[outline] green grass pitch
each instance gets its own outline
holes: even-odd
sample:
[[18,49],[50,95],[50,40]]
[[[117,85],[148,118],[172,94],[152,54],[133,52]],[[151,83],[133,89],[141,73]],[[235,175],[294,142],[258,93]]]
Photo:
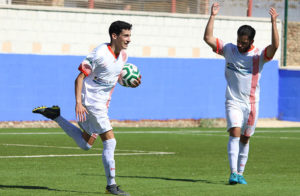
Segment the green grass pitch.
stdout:
[[[194,128],[114,128],[117,141],[117,146],[115,154],[117,182],[122,188],[133,196],[162,196],[235,195],[285,195],[300,195],[300,128],[257,129],[250,142],[250,154],[244,175],[249,185],[228,185],[229,169],[227,157],[227,147],[228,135],[224,129]],[[86,151],[76,148],[76,143],[60,129],[0,129],[0,196],[16,196],[81,195],[104,195],[106,183],[101,157],[102,145],[99,138],[91,150]]]

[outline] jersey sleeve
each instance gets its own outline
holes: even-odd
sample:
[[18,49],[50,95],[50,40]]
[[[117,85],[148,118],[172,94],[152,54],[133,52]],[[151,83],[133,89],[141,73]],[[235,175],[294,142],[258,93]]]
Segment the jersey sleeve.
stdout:
[[97,66],[102,64],[103,62],[103,57],[101,49],[97,49],[87,56],[80,65],[79,64],[78,70],[85,74],[86,76],[90,75]]
[[261,55],[263,55],[263,58],[264,62],[267,62],[272,60],[272,57],[268,57],[267,54],[267,49],[269,47],[267,47],[265,48],[264,48]]
[[213,50],[214,52],[220,55],[224,56],[224,45],[223,41],[218,38],[216,38],[216,46],[217,44],[216,50]]
[[91,75],[90,74],[92,71],[92,63],[86,58],[87,59],[83,60],[83,62],[79,65],[78,70],[85,74],[85,76]]

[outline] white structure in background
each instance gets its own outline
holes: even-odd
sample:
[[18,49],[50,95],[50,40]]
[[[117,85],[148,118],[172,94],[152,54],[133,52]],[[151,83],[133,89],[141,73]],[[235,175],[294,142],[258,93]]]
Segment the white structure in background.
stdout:
[[6,4],[11,5],[12,4],[12,0],[0,0],[0,4]]
[[[45,55],[85,55],[91,51],[95,46],[104,41],[109,41],[109,36],[107,30],[110,24],[116,20],[123,20],[133,24],[132,35],[132,43],[128,50],[128,54],[132,57],[142,57],[153,58],[157,57],[166,58],[221,58],[221,56],[214,54],[203,40],[204,31],[209,15],[179,14],[144,12],[109,10],[96,10],[76,8],[45,7],[37,6],[5,5],[0,5],[0,53],[42,54]],[[260,47],[264,47],[271,43],[271,25],[270,18],[240,17],[218,16],[215,22],[214,35],[226,42],[236,42],[237,31],[238,27],[244,24],[248,24],[252,26],[256,29],[255,46]],[[281,55],[280,48],[276,54],[275,59],[280,60]],[[278,30],[281,38],[281,30],[282,26],[280,21],[278,21]]]

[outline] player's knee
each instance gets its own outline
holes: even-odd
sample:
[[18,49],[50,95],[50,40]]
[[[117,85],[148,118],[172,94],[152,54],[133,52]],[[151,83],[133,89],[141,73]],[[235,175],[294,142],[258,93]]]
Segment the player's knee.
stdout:
[[103,150],[113,150],[114,151],[116,147],[116,145],[117,143],[115,138],[111,138],[113,139],[110,139],[103,141]]
[[230,135],[230,136],[235,137],[240,137],[241,133],[241,128],[239,127],[233,127],[228,130],[228,131]]
[[245,144],[247,144],[249,142],[250,138],[250,137],[243,135],[241,135],[240,139],[240,143],[241,142]]
[[93,134],[89,135],[87,132],[83,131],[82,136],[85,141],[91,146],[93,145],[95,140],[97,139],[98,135],[99,134]]

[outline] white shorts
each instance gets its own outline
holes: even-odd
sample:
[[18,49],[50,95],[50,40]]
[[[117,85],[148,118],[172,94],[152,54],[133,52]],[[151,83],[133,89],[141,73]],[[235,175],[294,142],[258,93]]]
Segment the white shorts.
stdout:
[[108,111],[107,108],[100,108],[102,109],[91,107],[86,107],[88,113],[86,117],[86,121],[82,122],[78,122],[79,126],[86,132],[90,135],[97,134],[102,134],[110,130],[112,130],[112,125],[111,127],[110,121],[107,114]]
[[259,103],[251,103],[253,104],[247,103],[243,103],[235,101],[229,100],[227,100],[225,104],[226,109],[227,129],[228,130],[233,127],[240,127],[241,129],[241,135],[244,135],[249,137],[253,135],[255,131],[256,124],[258,117],[258,109]]

